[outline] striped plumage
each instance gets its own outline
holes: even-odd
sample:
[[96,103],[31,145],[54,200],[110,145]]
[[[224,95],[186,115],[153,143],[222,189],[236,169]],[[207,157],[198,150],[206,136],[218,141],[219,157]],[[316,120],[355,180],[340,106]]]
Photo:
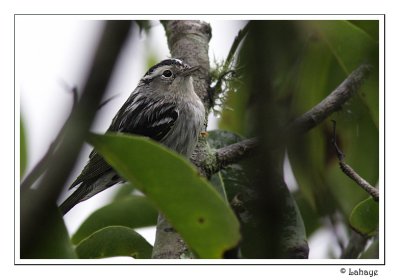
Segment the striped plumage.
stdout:
[[[113,119],[108,131],[136,134],[146,136],[187,157],[191,156],[204,123],[205,115],[204,107],[201,101],[194,91],[192,79],[189,75],[198,67],[190,67],[178,59],[167,59],[150,68]],[[85,200],[123,180],[94,149],[90,154],[88,162],[81,173],[71,185],[70,189],[78,186],[74,193],[65,200],[60,206],[61,211],[65,214],[78,203]]]

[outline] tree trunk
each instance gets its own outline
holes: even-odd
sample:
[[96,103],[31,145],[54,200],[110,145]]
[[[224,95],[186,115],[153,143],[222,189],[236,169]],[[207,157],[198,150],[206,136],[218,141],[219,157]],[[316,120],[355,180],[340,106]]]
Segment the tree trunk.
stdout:
[[[203,102],[207,116],[210,109],[210,101],[208,92],[210,84],[209,71],[208,43],[211,38],[211,28],[209,24],[199,21],[163,21],[166,32],[169,47],[172,57],[181,59],[186,63],[192,66],[200,65],[200,70],[193,74],[194,86],[196,92]],[[172,227],[164,216],[160,213],[158,219],[155,242],[152,257],[157,259],[166,258],[170,259],[187,258],[195,258],[189,250],[179,234]],[[206,155],[206,141],[200,137],[199,142],[191,159],[195,165],[200,166]],[[207,118],[206,118],[203,131],[206,131],[207,125]],[[204,175],[204,171],[198,170]]]

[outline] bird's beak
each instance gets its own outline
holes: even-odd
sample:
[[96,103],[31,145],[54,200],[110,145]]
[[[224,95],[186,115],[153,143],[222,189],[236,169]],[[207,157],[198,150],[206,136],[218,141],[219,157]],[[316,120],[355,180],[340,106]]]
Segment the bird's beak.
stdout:
[[181,74],[181,75],[185,77],[191,75],[191,74],[201,68],[199,67],[201,66],[195,66],[184,70]]

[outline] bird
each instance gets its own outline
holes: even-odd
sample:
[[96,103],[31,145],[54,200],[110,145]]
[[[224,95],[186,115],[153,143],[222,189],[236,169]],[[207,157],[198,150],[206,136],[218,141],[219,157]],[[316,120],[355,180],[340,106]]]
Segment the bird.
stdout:
[[[205,109],[203,103],[194,90],[192,74],[200,68],[199,66],[190,66],[181,59],[170,58],[161,61],[150,68],[140,80],[137,86],[112,120],[111,124],[107,131],[112,132],[132,134],[145,136],[188,158],[192,155],[205,121]],[[89,155],[89,160],[78,177],[70,185],[69,190],[77,188],[59,207],[63,215],[69,212],[75,205],[92,197],[96,194],[114,185],[125,181],[104,159],[94,148]]]

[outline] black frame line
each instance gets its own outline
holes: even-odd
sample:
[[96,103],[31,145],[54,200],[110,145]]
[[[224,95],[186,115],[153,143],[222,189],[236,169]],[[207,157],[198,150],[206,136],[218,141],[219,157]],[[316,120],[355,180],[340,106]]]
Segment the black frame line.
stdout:
[[[33,266],[38,265],[42,266],[53,265],[62,265],[73,266],[92,265],[96,266],[101,265],[126,266],[138,266],[152,266],[194,265],[213,266],[217,265],[230,266],[234,265],[241,266],[347,266],[386,266],[386,14],[157,14],[159,13],[151,14],[80,14],[34,14],[28,13],[26,14],[14,14],[14,72],[13,70],[14,78],[14,265],[19,266]],[[384,194],[383,199],[384,203],[383,208],[384,231],[383,238],[383,263],[360,264],[356,263],[344,263],[318,264],[312,263],[290,264],[280,263],[276,264],[272,263],[189,263],[131,263],[127,264],[97,263],[16,263],[16,174],[16,93],[16,67],[15,63],[16,51],[16,17],[19,16],[227,16],[225,15],[240,16],[246,16],[250,17],[255,16],[338,16],[383,16],[383,30],[383,103],[384,110],[383,115],[383,166],[383,184]],[[382,47],[381,41],[379,46]],[[270,259],[262,259],[267,261]]]

